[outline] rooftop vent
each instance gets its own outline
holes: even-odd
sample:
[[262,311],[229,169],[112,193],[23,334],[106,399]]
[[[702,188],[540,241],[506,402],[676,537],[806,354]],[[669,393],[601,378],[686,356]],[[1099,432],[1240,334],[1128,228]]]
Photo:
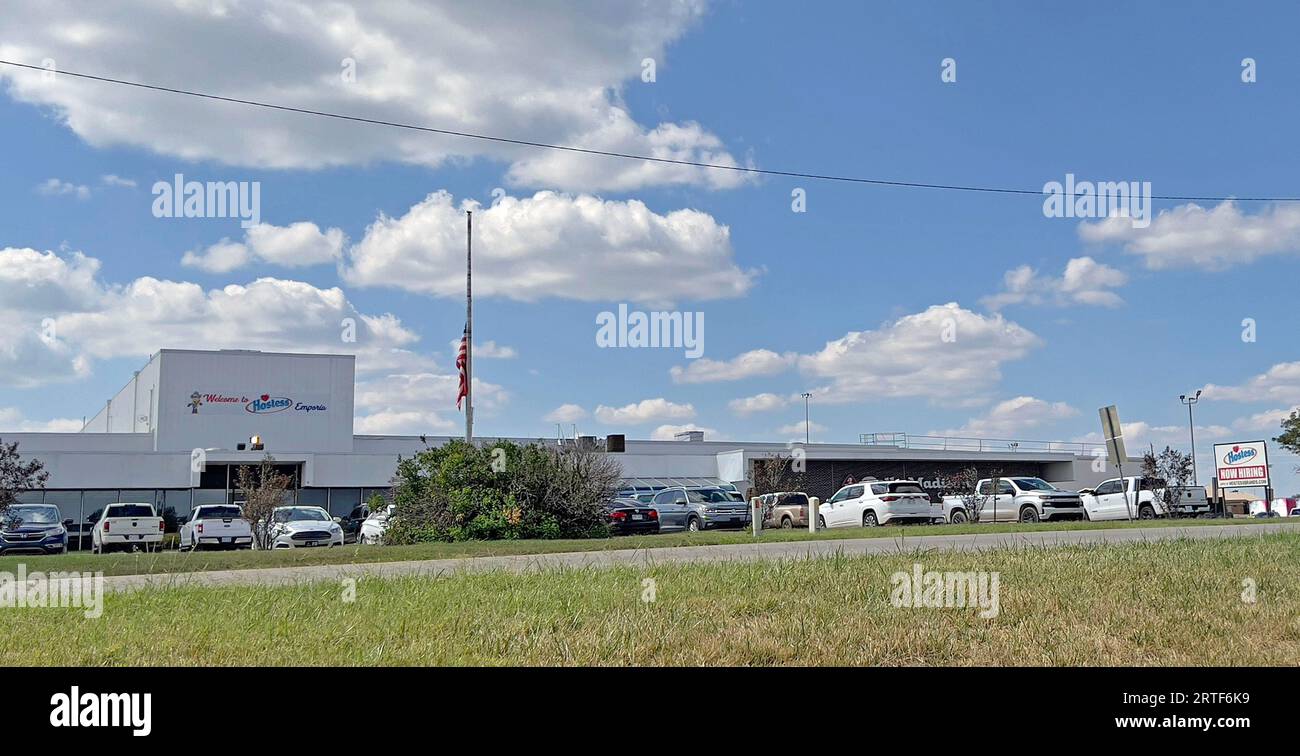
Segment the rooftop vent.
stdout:
[[675,440],[683,442],[700,442],[704,441],[704,431],[698,430],[691,430],[680,432],[675,434]]

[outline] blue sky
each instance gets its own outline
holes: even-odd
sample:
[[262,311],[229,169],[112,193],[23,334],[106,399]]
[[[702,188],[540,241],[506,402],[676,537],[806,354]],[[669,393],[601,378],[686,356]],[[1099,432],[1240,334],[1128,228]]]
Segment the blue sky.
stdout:
[[[159,347],[238,347],[358,352],[358,432],[456,432],[452,343],[464,323],[461,203],[478,202],[476,343],[494,342],[502,356],[479,355],[480,433],[553,436],[558,418],[586,433],[663,437],[679,426],[707,428],[711,436],[761,441],[803,437],[801,391],[811,390],[814,440],[855,442],[861,432],[894,431],[1053,440],[1095,440],[1098,406],[1118,404],[1132,448],[1187,446],[1187,414],[1177,395],[1205,387],[1196,415],[1202,479],[1212,443],[1273,437],[1280,414],[1300,404],[1295,287],[1300,203],[1155,201],[1151,226],[1044,216],[1042,197],[894,188],[683,169],[529,150],[195,101],[0,67],[0,431],[68,427],[94,411]],[[817,173],[1037,190],[1072,173],[1081,180],[1150,182],[1155,195],[1295,196],[1293,133],[1300,106],[1300,54],[1293,45],[1294,6],[1161,3],[1094,5],[1090,13],[1029,3],[814,3],[799,9],[749,2],[659,4],[651,8],[577,4],[536,9],[390,4],[323,8],[288,1],[234,5],[221,15],[144,3],[110,10],[33,3],[0,32],[0,58],[233,96],[511,137]],[[151,186],[178,173],[197,181],[260,181],[263,235],[256,239],[231,218],[154,218]],[[693,362],[679,349],[598,349],[595,316],[618,307],[704,313],[704,356]],[[1297,490],[1293,459],[1275,454],[1279,494]],[[337,338],[342,317],[363,322],[356,344]],[[940,81],[942,59],[956,60],[956,82]],[[239,263],[223,262],[210,249],[226,241]],[[1241,81],[1245,57],[1256,60],[1256,82]],[[355,82],[339,77],[344,57],[356,61]],[[792,212],[792,190],[806,192],[806,212]],[[655,81],[641,80],[645,57],[655,59]],[[1255,340],[1242,340],[1245,318],[1255,321]]]

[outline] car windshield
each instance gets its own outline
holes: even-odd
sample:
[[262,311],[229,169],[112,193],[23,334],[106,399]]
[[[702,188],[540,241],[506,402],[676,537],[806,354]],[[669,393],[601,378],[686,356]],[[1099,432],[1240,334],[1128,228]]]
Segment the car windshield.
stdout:
[[120,518],[153,517],[154,513],[151,506],[144,504],[123,504],[119,505],[112,505],[107,508],[104,514],[104,518]]
[[1053,485],[1039,478],[1015,478],[1014,481],[1018,488],[1022,490],[1030,490],[1053,491],[1059,490]]
[[737,500],[729,492],[717,489],[706,489],[698,491],[690,491],[688,494],[693,502],[711,503],[728,502],[733,502]]
[[47,525],[58,524],[60,520],[59,510],[55,506],[39,505],[22,505],[10,507],[4,514],[8,522],[13,525]]
[[237,506],[216,506],[214,507],[202,507],[199,511],[197,519],[234,519],[242,517],[242,512]]
[[328,515],[322,510],[317,508],[297,507],[277,509],[274,514],[274,518],[277,523],[281,523],[299,521],[317,521],[324,522],[329,521]]

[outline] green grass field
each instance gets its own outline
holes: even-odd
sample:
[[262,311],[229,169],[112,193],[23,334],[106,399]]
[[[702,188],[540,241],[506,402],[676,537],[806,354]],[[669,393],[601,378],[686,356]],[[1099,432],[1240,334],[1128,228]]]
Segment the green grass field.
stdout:
[[[632,568],[552,570],[528,574],[486,573],[437,578],[362,579],[349,603],[342,585],[152,589],[107,596],[103,617],[89,620],[77,609],[0,609],[0,665],[1117,665],[1300,665],[1300,532],[1248,537],[1116,545],[846,557],[770,562],[690,564]],[[981,619],[976,608],[897,608],[890,603],[891,573],[910,571],[915,561],[928,571],[998,571],[1000,614]],[[1255,582],[1254,602],[1242,600],[1247,579]],[[648,579],[654,580],[655,601],[643,601]]]
[[[459,542],[377,547],[373,546],[271,551],[267,552],[241,551],[182,553],[175,551],[97,555],[79,551],[59,556],[33,556],[21,555],[0,557],[0,571],[14,572],[20,562],[30,570],[99,571],[106,575],[152,574],[269,567],[443,559],[469,557],[629,549],[665,548],[701,545],[751,543],[755,540],[749,531],[708,531],[694,534],[683,532],[659,535],[593,539]],[[806,531],[764,530],[761,541],[786,541],[867,538],[905,538],[922,535],[949,535],[1046,530],[1090,530],[1135,527],[1213,527],[1225,524],[1252,524],[1274,522],[1278,520],[1177,519],[1140,522],[1069,522],[1026,525],[1015,523],[841,528],[810,534]]]

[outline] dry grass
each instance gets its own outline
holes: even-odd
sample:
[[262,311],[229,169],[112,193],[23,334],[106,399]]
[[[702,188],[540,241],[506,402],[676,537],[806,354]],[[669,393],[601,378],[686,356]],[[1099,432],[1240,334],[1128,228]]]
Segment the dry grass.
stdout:
[[[0,610],[1,665],[444,665],[1300,665],[1300,533],[1252,537],[1123,545],[846,557],[777,562],[668,565],[651,568],[555,570],[532,574],[486,573],[440,578],[366,579],[356,585],[356,601],[345,603],[343,586],[322,584],[283,588],[182,588],[107,596],[104,617],[86,620],[76,609]],[[890,603],[890,575],[910,571],[917,561],[927,570],[1000,572],[1000,614],[992,619],[979,618],[977,609],[897,609]],[[1242,580],[1256,581],[1257,601],[1244,602]],[[655,602],[642,602],[645,578],[655,580]]]

